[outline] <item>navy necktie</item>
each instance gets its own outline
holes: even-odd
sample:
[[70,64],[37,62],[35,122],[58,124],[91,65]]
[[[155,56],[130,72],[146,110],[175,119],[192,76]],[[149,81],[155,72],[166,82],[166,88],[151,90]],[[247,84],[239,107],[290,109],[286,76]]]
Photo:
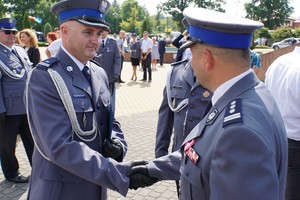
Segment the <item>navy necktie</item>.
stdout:
[[11,52],[18,58],[21,63],[22,63],[20,58],[16,51],[15,51],[13,48]]
[[82,71],[83,74],[91,86],[92,86],[91,79],[91,75],[88,67],[86,66],[85,65]]
[[104,40],[102,40],[102,48],[104,48],[105,44]]

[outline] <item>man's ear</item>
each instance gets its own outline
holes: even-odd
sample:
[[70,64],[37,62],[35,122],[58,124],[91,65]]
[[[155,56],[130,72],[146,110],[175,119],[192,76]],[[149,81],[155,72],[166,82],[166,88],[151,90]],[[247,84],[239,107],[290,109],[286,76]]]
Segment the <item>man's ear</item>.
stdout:
[[214,67],[213,62],[214,64],[212,52],[208,49],[204,49],[202,53],[203,59],[205,70],[209,72],[209,71],[213,70],[213,65]]

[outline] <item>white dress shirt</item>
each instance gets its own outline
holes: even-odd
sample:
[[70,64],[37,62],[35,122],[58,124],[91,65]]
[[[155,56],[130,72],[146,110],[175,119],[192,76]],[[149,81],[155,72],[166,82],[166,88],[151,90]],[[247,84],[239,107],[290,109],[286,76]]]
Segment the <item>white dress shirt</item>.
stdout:
[[147,49],[152,49],[153,45],[153,43],[151,39],[149,38],[145,39],[144,38],[141,45],[142,53],[145,53],[149,50]]
[[288,138],[293,140],[300,141],[300,58],[300,47],[295,47],[294,51],[290,53],[284,55],[280,57],[273,62],[268,69],[266,73],[266,77],[265,82],[268,88],[274,97],[277,104],[282,115],[287,133]]

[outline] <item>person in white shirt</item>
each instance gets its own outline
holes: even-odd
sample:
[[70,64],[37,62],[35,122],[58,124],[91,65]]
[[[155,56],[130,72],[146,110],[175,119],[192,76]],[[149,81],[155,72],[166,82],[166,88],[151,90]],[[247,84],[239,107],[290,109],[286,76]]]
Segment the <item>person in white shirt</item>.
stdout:
[[288,144],[288,170],[287,175],[286,194],[286,200],[296,199],[300,199],[300,193],[299,189],[300,181],[300,104],[299,106],[300,98],[300,58],[299,60],[300,52],[300,47],[295,47],[294,51],[290,53],[284,55],[280,57],[273,62],[268,69],[266,73],[266,78],[265,82],[268,88],[274,97],[284,120],[285,126],[287,132]]
[[56,35],[58,39],[54,41],[49,45],[45,51],[45,55],[46,54],[48,58],[51,57],[55,56],[62,43],[62,41],[60,37],[60,29],[61,28],[58,27],[54,28],[54,32]]
[[139,80],[142,81],[147,81],[147,68],[148,70],[148,81],[151,82],[152,80],[151,60],[151,53],[153,44],[152,40],[148,37],[148,33],[149,32],[145,31],[143,33],[143,39],[141,45],[141,54],[142,52],[141,56],[143,72],[143,79]]

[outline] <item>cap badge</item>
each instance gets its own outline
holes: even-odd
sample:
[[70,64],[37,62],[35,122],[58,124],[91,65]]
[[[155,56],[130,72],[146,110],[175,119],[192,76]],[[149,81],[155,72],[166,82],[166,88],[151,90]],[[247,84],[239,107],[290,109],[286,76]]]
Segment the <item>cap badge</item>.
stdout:
[[108,4],[106,0],[103,0],[101,3],[100,10],[99,8],[100,12],[105,13],[105,12],[107,8]]
[[13,23],[13,19],[11,18],[9,18],[9,23]]

